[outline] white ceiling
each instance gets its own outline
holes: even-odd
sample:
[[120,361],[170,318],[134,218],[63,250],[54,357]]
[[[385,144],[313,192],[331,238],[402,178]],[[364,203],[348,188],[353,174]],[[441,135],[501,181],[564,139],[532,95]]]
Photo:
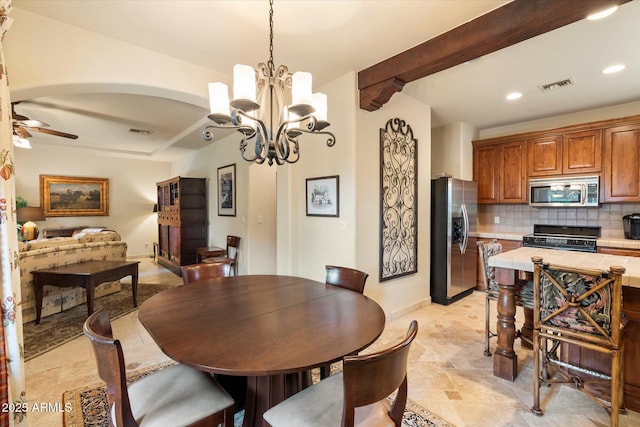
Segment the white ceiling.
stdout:
[[[402,92],[432,106],[434,127],[463,121],[482,129],[604,106],[640,100],[640,1],[624,4],[614,16],[595,22],[581,21],[406,85]],[[507,1],[471,0],[362,0],[312,1],[276,0],[274,8],[274,63],[287,65],[290,70],[311,71],[316,86],[353,71],[359,71],[507,3]],[[13,8],[38,14],[161,53],[229,75],[235,63],[255,64],[268,60],[268,1],[247,1],[91,0],[13,0]],[[117,153],[143,154],[157,160],[166,160],[182,150],[198,148],[205,144],[198,135],[206,123],[207,110],[202,107],[164,98],[125,94],[74,93],[14,100],[23,102],[15,107],[18,113],[50,124],[51,128],[80,135],[76,141],[34,133],[31,144],[92,147]],[[574,86],[547,93],[540,91],[537,86],[567,78],[574,80]],[[605,76],[600,73],[601,68],[616,62],[624,62],[628,69],[616,75]],[[514,90],[524,92],[524,98],[508,104],[504,95]],[[127,132],[131,128],[154,130],[150,137]]]

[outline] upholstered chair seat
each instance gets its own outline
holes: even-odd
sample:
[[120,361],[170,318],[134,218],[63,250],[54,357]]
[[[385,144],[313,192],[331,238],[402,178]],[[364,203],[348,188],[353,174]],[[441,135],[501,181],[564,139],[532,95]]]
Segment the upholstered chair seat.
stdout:
[[181,364],[172,365],[144,376],[131,384],[127,385],[124,355],[120,341],[114,338],[108,313],[99,309],[86,320],[83,328],[85,335],[89,338],[96,359],[99,377],[106,383],[107,397],[110,408],[110,425],[122,427],[159,427],[216,426],[233,427],[234,400],[211,375]]
[[417,335],[418,325],[414,319],[410,324],[406,337],[399,343],[389,348],[371,354],[345,356],[343,362],[343,371],[327,378],[297,393],[266,411],[262,417],[273,427],[349,427],[354,426],[365,427],[400,427],[406,405],[408,388],[407,367],[410,345]]
[[208,374],[180,364],[176,364],[163,369],[145,377],[135,382],[128,387],[129,398],[133,416],[140,427],[187,426],[212,415],[234,405],[233,399],[220,387],[212,387],[212,377]]
[[[343,373],[338,373],[327,378],[315,385],[301,391],[270,410],[265,415],[265,420],[278,427],[322,427],[341,426],[342,413],[344,397],[343,388]],[[391,401],[387,399],[365,406],[356,408],[354,425],[362,427],[394,427],[394,422],[389,417],[388,413],[391,407]]]

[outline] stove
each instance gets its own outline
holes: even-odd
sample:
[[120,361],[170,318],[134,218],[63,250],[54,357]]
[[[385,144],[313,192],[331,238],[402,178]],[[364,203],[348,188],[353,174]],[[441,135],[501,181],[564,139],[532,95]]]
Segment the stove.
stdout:
[[535,224],[533,234],[523,236],[523,246],[575,251],[586,252],[596,252],[596,241],[600,234],[600,227],[590,226],[572,226]]

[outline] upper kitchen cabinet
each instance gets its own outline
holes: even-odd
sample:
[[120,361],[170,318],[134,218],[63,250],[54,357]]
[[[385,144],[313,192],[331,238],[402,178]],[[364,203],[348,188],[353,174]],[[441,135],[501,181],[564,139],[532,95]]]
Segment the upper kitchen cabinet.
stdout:
[[477,146],[474,143],[473,150],[473,179],[478,183],[478,190],[477,195],[478,199],[478,203],[492,204],[499,203],[499,184],[500,180],[499,155],[499,145]]
[[618,126],[605,129],[604,134],[604,189],[603,194],[605,202],[640,202],[640,119],[638,123]]
[[562,173],[562,139],[560,135],[552,136],[542,137],[529,140],[528,145],[528,176],[539,176],[558,175]]
[[498,137],[482,140],[473,141],[473,157],[474,179],[478,184],[478,203],[490,204],[509,203],[527,203],[526,181],[529,177],[592,175],[600,176],[601,203],[620,202],[640,202],[640,115],[580,124],[559,128]]
[[474,140],[473,147],[473,173],[474,179],[478,184],[478,203],[487,204],[507,204],[526,203],[527,199],[526,188],[526,175],[527,171],[526,152],[526,141],[513,141],[496,144],[491,144]]
[[598,129],[587,131],[570,133],[562,135],[563,165],[562,170],[564,174],[582,174],[586,173],[595,174],[602,172],[602,131]]
[[528,177],[550,176],[566,174],[599,174],[602,169],[602,133],[600,129],[561,134],[543,135],[528,139]]

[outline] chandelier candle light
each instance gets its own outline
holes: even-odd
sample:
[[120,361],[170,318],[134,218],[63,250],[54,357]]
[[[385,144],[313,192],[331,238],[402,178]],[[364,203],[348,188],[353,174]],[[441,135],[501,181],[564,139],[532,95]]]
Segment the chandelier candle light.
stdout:
[[[267,161],[270,166],[275,162],[279,165],[297,162],[300,156],[298,138],[302,133],[322,134],[327,136],[327,146],[332,147],[335,143],[335,136],[330,132],[323,130],[331,124],[327,120],[327,96],[322,93],[312,93],[312,74],[304,72],[290,74],[286,66],[280,65],[276,70],[273,60],[273,0],[270,0],[269,24],[270,28],[270,55],[267,64],[259,63],[257,70],[245,65],[235,65],[233,71],[233,98],[230,102],[227,85],[220,83],[209,83],[209,91],[211,114],[207,117],[215,123],[208,126],[202,131],[203,140],[211,141],[213,137],[213,129],[235,129],[243,135],[240,145],[240,151],[244,160],[261,164]],[[291,104],[287,106],[287,99],[290,92]]]

